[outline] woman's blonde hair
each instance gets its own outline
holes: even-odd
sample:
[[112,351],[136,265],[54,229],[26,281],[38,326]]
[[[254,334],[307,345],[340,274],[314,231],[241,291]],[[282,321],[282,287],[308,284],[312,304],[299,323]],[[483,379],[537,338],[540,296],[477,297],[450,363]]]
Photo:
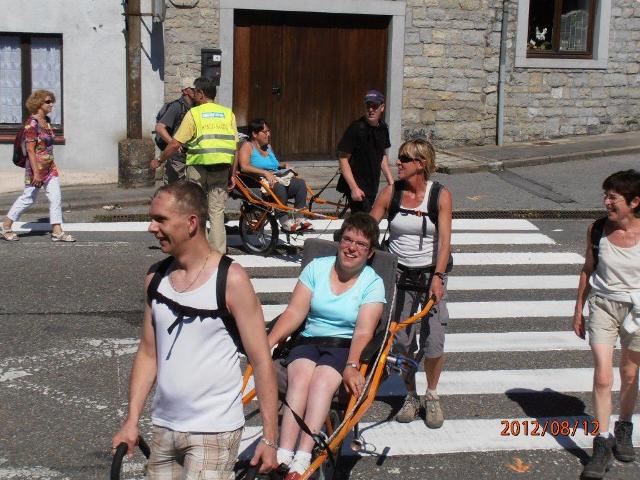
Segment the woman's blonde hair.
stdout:
[[48,96],[55,103],[55,96],[53,92],[46,90],[37,90],[32,92],[29,96],[26,101],[26,107],[28,111],[32,114],[37,113],[39,109],[44,103]]
[[431,175],[435,172],[437,167],[435,161],[435,152],[434,148],[430,142],[424,139],[415,139],[404,142],[400,147],[398,153],[399,157],[403,155],[411,158],[420,160],[420,162],[423,168],[423,173],[425,180],[428,180]]

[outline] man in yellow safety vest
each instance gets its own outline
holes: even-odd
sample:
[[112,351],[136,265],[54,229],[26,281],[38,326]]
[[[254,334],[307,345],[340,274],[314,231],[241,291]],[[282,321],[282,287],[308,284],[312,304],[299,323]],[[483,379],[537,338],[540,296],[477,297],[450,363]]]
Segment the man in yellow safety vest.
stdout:
[[186,113],[178,129],[158,160],[152,160],[150,168],[155,169],[182,148],[186,153],[186,178],[202,187],[207,194],[209,218],[211,226],[208,236],[210,246],[222,254],[226,254],[226,238],[224,222],[224,209],[227,198],[227,186],[231,184],[238,138],[235,116],[231,110],[213,102],[217,92],[215,83],[208,78],[200,77],[194,81],[194,102],[197,104]]

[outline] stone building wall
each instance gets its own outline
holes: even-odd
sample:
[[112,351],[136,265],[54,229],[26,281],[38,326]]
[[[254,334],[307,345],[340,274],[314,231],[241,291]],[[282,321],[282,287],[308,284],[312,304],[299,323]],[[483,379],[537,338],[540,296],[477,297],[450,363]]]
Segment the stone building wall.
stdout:
[[[640,107],[640,4],[635,0],[613,0],[612,5],[609,42],[609,60],[606,70],[552,69],[540,70],[509,67],[506,101],[505,141],[521,141],[577,135],[622,132],[640,129],[638,118]],[[512,47],[508,52],[511,65],[515,54]]]
[[497,80],[500,24],[491,0],[407,0],[402,128],[404,138],[418,135],[430,137],[439,147],[448,147],[453,145],[490,143],[495,131],[495,87]]
[[174,2],[166,0],[167,10],[164,25],[164,36],[165,58],[164,72],[165,76],[165,101],[176,99],[180,94],[180,86],[183,78],[191,81],[200,76],[201,48],[214,48],[218,47],[219,17],[218,0],[178,0]]
[[[495,143],[502,0],[406,0],[406,10],[402,137],[428,136],[441,148],[470,144],[478,145]],[[640,108],[640,4],[637,0],[613,0],[609,45],[609,62],[606,70],[520,68],[514,67],[518,0],[506,0],[509,4],[505,97],[504,143],[544,139],[572,135],[607,133],[639,130],[638,115]],[[200,75],[200,49],[219,46],[219,0],[167,0],[168,11],[164,27],[166,100],[176,98],[182,78],[194,79]]]
[[[498,70],[502,8],[502,0],[407,0],[403,110],[403,136],[428,135],[440,147],[470,144],[491,144],[495,142],[496,128]],[[613,0],[609,44],[609,58],[607,70],[518,68],[514,67],[517,23],[517,1],[510,0],[506,66],[504,138],[505,143],[553,138],[574,135],[622,132],[640,129],[637,113],[640,109],[640,3],[635,0]]]

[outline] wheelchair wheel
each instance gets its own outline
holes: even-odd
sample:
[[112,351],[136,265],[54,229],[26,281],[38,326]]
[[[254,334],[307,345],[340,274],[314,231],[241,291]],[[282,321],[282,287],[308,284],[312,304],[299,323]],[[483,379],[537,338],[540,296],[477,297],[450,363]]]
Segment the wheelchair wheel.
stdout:
[[[341,455],[341,446],[334,455],[334,460],[333,464],[328,458],[310,478],[314,480],[332,480],[336,477],[336,473],[338,469],[338,466]],[[340,423],[340,417],[338,413],[335,409],[331,409],[329,413],[329,418],[333,428],[337,427]]]
[[273,213],[257,207],[251,206],[243,206],[239,223],[240,236],[245,249],[250,253],[258,254],[266,256],[272,252],[278,243],[279,228],[278,223]]

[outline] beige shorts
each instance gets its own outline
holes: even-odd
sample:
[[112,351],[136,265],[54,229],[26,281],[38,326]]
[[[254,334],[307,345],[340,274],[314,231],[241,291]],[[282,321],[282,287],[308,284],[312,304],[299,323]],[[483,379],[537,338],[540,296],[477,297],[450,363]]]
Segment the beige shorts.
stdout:
[[628,332],[622,327],[622,323],[631,310],[633,304],[624,302],[618,302],[594,295],[589,298],[589,316],[588,325],[589,341],[590,345],[597,344],[605,344],[615,346],[617,338],[620,337],[621,345],[626,348],[640,353],[640,329],[632,334]]
[[151,453],[147,467],[147,479],[152,480],[234,480],[234,466],[236,462],[243,428],[231,432],[213,433],[194,433],[173,431],[167,428],[154,425],[152,430]]

